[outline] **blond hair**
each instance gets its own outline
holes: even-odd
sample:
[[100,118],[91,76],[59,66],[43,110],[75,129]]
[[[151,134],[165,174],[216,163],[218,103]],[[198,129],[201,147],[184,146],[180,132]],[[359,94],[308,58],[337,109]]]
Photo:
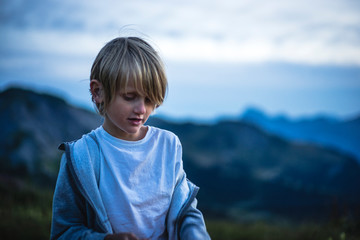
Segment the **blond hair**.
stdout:
[[112,40],[105,45],[100,51],[94,61],[91,70],[90,80],[95,79],[99,81],[102,85],[104,97],[104,103],[96,103],[92,95],[92,99],[96,106],[98,111],[101,115],[105,115],[107,107],[112,101],[119,90],[125,89],[130,81],[134,81],[134,85],[137,91],[143,94],[157,107],[163,103],[167,89],[167,80],[163,64],[157,52],[143,39],[136,37],[120,37]]

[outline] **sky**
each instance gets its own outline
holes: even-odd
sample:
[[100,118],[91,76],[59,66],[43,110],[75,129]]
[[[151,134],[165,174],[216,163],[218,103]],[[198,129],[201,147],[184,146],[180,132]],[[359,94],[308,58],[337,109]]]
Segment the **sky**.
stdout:
[[97,53],[107,42],[116,37],[134,35],[145,38],[159,53],[164,60],[169,83],[169,91],[164,104],[155,113],[173,118],[213,119],[222,115],[237,116],[249,107],[257,107],[269,114],[285,114],[291,117],[297,117],[328,114],[346,118],[360,115],[360,2],[356,0],[276,0],[200,0],[194,1],[136,0],[132,1],[114,0],[95,1],[89,0],[0,0],[0,90],[17,85],[58,95],[75,105],[92,109],[88,88],[90,68]]

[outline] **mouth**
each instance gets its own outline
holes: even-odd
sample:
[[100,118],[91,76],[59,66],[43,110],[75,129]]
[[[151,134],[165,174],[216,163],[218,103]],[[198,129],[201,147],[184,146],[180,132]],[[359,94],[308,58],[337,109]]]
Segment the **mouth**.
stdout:
[[142,118],[128,118],[128,120],[132,123],[130,124],[136,125],[140,125],[142,122]]

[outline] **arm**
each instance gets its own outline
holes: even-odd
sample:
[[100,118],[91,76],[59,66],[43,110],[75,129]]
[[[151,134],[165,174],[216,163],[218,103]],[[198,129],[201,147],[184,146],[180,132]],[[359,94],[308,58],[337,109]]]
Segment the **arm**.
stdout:
[[[172,203],[170,207],[169,215],[168,219],[171,220],[174,216],[178,215],[176,218],[177,220],[173,222],[170,221],[168,224],[168,230],[170,233],[169,238],[188,240],[196,239],[200,240],[207,239],[205,240],[211,239],[207,232],[205,222],[201,211],[197,209],[197,201],[196,196],[199,190],[200,189],[196,186],[186,178],[186,174],[183,168],[182,153],[182,147],[180,141],[178,140],[176,155],[177,162],[175,172],[176,170],[176,186],[174,191]],[[172,224],[175,224],[175,235],[171,235],[172,231]]]
[[210,237],[207,232],[205,222],[202,214],[200,210],[197,209],[197,200],[195,197],[190,204],[184,210],[182,215],[179,221],[179,229],[180,227],[179,233],[180,239],[186,240],[195,239],[203,240],[204,239],[210,239]]
[[[107,233],[102,233],[100,228],[96,223],[96,217],[94,212],[80,192],[72,178],[66,159],[66,155],[63,154],[53,200],[53,211],[51,231],[51,239],[78,239],[103,240]],[[92,218],[92,221],[87,220]]]

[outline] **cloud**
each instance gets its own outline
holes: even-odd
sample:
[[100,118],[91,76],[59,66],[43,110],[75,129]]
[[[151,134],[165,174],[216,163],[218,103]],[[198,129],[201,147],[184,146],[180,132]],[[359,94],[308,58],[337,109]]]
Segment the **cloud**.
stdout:
[[4,6],[0,13],[3,29],[11,38],[11,42],[15,36],[5,30],[15,28],[26,32],[26,37],[32,40],[33,50],[35,50],[77,55],[96,52],[105,42],[123,32],[122,28],[127,25],[151,37],[167,59],[182,61],[261,62],[274,61],[313,64],[351,64],[360,65],[360,5],[355,1],[348,0],[288,1],[266,1],[262,0],[248,1],[190,1],[172,2],[161,0],[151,1],[117,1],[113,0],[99,1],[30,1],[21,0],[15,1],[3,0]]
[[182,26],[176,25],[176,14],[173,22],[172,27],[183,34],[173,37],[162,37],[160,46],[164,46],[164,51],[171,58],[219,61],[258,62],[271,61],[279,61],[312,64],[353,64],[360,65],[360,27],[359,6],[352,6],[350,1],[334,1],[330,3],[326,1],[319,1],[315,3],[308,1],[270,1],[257,1],[247,2],[239,4],[213,6],[202,9],[198,5],[193,7],[199,10],[199,15],[190,14]]
[[[266,104],[266,108],[275,111],[281,109],[296,113],[321,110],[342,112],[358,112],[358,107],[354,103],[359,101],[360,39],[360,2],[352,0],[297,0],[293,1],[281,0],[274,1],[258,0],[200,0],[194,1],[136,0],[132,1],[118,0],[97,1],[93,0],[31,0],[0,0],[0,88],[4,82],[19,81],[31,84],[36,83],[71,91],[74,98],[79,99],[78,88],[84,89],[84,97],[87,93],[87,86],[89,73],[92,62],[100,48],[109,40],[123,34],[135,34],[146,38],[158,49],[165,61],[171,81],[169,99],[160,110],[173,115],[190,114],[197,116],[213,116],[220,113],[238,112],[241,106],[252,104]],[[89,102],[87,95],[81,102]]]

